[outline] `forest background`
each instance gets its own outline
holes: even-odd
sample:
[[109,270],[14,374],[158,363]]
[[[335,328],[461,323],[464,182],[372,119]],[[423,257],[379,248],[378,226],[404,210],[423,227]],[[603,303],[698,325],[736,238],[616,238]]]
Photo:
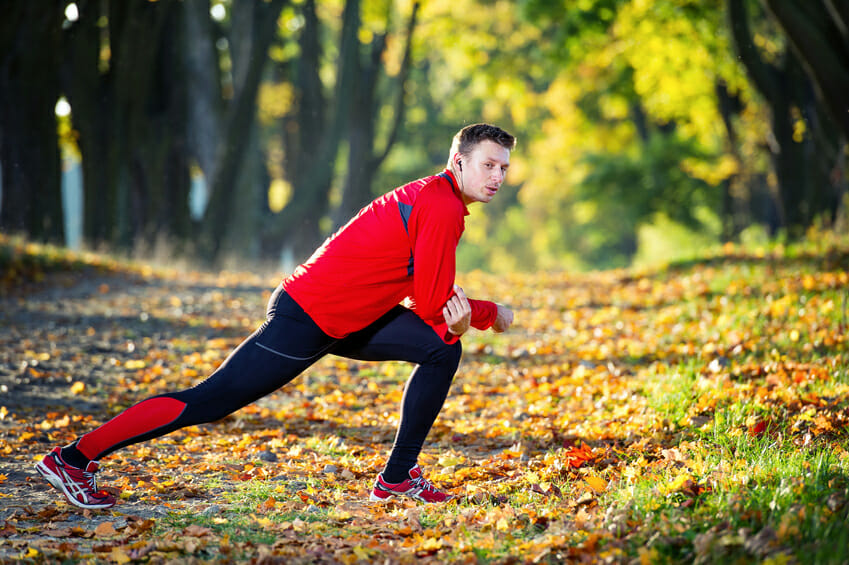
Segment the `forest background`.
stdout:
[[490,206],[474,209],[458,254],[460,268],[499,271],[608,268],[679,258],[724,241],[751,243],[800,239],[819,229],[845,230],[847,136],[849,132],[849,4],[844,0],[520,0],[323,0],[95,0],[34,2],[7,0],[0,28],[0,154],[2,195],[0,231],[62,244],[78,234],[88,248],[189,257],[220,266],[229,262],[293,266],[372,197],[444,167],[451,136],[464,124],[485,121],[498,124],[519,137],[507,184]]

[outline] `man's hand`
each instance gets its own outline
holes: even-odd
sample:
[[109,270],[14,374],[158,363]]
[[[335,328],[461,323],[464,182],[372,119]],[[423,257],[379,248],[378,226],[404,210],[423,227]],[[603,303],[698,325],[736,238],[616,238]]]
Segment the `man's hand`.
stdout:
[[508,308],[497,303],[497,315],[492,327],[493,331],[500,333],[505,331],[509,328],[513,321],[513,312]]
[[454,285],[454,290],[455,294],[448,300],[443,309],[443,314],[450,333],[459,336],[463,334],[469,329],[471,320],[471,307],[467,298],[460,286]]

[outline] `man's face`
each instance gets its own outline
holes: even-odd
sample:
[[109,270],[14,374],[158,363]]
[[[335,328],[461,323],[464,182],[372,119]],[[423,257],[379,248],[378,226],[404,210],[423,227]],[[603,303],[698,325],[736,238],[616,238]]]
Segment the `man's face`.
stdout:
[[467,205],[473,202],[488,202],[492,199],[504,180],[509,163],[510,151],[506,148],[490,140],[484,140],[476,145],[468,156],[463,156],[458,154],[454,156],[455,170],[459,179],[459,183],[463,201]]

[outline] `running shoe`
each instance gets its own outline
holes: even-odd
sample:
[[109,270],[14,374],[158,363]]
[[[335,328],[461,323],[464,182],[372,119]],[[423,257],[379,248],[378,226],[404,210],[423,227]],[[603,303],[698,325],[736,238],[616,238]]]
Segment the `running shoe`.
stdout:
[[427,503],[435,503],[449,501],[453,496],[440,491],[431,483],[423,477],[422,471],[418,464],[409,470],[409,478],[397,484],[387,483],[383,478],[382,473],[378,476],[370,496],[370,501],[384,501],[394,496],[406,496]]
[[36,465],[36,470],[54,487],[61,491],[70,503],[84,509],[102,509],[109,508],[115,505],[116,501],[115,497],[105,491],[97,489],[95,474],[99,466],[98,462],[90,461],[84,470],[69,464],[62,459],[60,447],[56,447]]

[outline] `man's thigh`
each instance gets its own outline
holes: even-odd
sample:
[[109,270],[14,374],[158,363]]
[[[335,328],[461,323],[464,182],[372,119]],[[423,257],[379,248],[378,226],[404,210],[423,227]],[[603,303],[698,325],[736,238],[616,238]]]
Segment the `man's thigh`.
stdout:
[[379,361],[396,360],[422,364],[433,358],[434,354],[446,349],[459,348],[459,343],[450,345],[445,343],[436,332],[412,311],[399,305],[365,328],[342,339],[330,352],[335,355],[365,361]]

